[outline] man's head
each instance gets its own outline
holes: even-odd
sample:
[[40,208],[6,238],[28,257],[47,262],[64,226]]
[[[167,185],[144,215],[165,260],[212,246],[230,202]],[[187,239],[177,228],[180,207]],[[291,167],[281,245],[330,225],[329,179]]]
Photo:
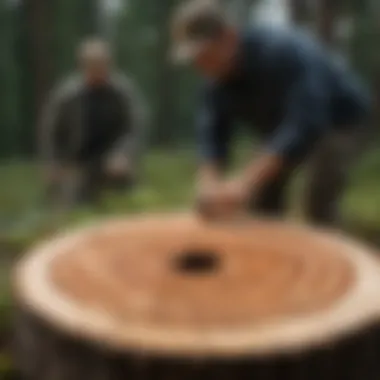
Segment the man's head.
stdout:
[[83,41],[79,47],[78,52],[78,60],[82,71],[88,84],[95,85],[106,83],[108,79],[111,63],[111,56],[110,49],[107,43],[103,40],[94,38]]
[[237,52],[238,42],[237,34],[235,30],[228,21],[223,11],[214,0],[191,0],[178,8],[173,17],[172,30],[172,35],[174,46],[173,57],[176,62],[190,62],[205,75],[214,78],[219,78],[227,74],[230,70]]

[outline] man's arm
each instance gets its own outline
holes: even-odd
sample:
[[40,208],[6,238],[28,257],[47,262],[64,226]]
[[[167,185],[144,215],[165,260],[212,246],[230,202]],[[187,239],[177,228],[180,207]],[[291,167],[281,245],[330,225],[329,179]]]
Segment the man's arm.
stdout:
[[197,126],[199,153],[200,159],[198,175],[198,179],[200,186],[215,183],[219,181],[229,161],[229,147],[232,134],[232,123],[231,118],[219,95],[208,89],[204,94],[197,119]]
[[51,93],[42,112],[38,128],[39,128],[39,151],[40,159],[45,163],[52,164],[58,159],[58,151],[55,138],[60,125],[62,112],[63,98],[62,88],[60,86]]
[[124,76],[120,76],[114,80],[121,94],[123,105],[123,111],[125,116],[124,121],[125,132],[115,145],[111,153],[111,156],[120,156],[128,159],[130,164],[134,165],[140,160],[145,143],[148,120],[148,114],[145,102],[136,85],[128,78]]
[[46,104],[41,113],[38,128],[38,132],[39,139],[38,143],[39,153],[41,160],[46,163],[54,163],[67,153],[64,151],[70,147],[67,145],[71,140],[71,134],[74,126],[64,124],[64,119],[66,104],[79,93],[82,86],[81,80],[77,75],[72,75],[65,79],[55,87],[48,97]]
[[259,158],[249,164],[243,176],[243,186],[255,189],[262,186],[276,176],[284,165],[290,164],[294,165],[303,160],[311,151],[316,141],[324,135],[330,126],[327,94],[325,83],[318,70],[312,67],[306,69],[292,88],[288,95],[288,106],[286,115],[282,123],[276,130]]
[[197,182],[197,207],[198,211],[203,217],[210,218],[214,218],[224,211],[220,204],[220,192],[222,188],[222,175],[223,175],[229,160],[229,150],[232,134],[232,127],[231,118],[218,93],[208,89],[204,94],[201,107],[198,115],[197,126],[200,159]]

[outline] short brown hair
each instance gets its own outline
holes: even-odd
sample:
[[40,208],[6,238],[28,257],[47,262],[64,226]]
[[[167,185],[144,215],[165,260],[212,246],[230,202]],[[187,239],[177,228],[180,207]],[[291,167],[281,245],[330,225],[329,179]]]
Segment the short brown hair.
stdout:
[[172,24],[172,37],[174,41],[175,49],[180,49],[187,46],[195,48],[206,40],[218,38],[221,35],[228,25],[228,20],[223,10],[216,1],[210,0],[190,0],[180,6],[174,14]]

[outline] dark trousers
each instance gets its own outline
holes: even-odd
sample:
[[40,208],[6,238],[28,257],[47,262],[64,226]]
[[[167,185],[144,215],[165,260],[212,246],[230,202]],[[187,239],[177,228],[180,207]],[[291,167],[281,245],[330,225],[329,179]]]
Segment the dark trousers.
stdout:
[[[329,135],[316,144],[314,151],[302,164],[306,166],[306,182],[303,195],[299,201],[303,204],[305,216],[312,224],[327,226],[336,226],[340,224],[340,214],[339,209],[341,197],[346,187],[352,164],[361,154],[369,137],[365,130],[343,133],[336,132]],[[284,167],[277,177],[261,189],[252,206],[252,212],[276,217],[283,216],[286,210],[286,202],[288,185],[292,177],[300,165],[289,165]]]

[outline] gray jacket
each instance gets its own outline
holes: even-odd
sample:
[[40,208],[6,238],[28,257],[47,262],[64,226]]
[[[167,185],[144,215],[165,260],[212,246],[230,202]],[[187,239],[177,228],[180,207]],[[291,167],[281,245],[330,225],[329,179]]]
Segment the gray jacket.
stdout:
[[[40,129],[40,152],[41,158],[44,162],[55,163],[60,163],[64,160],[70,160],[70,157],[75,154],[82,142],[84,129],[82,125],[83,119],[83,104],[82,100],[86,86],[82,76],[78,75],[71,75],[55,88],[50,96],[42,115],[39,127]],[[135,164],[136,164],[141,154],[144,143],[147,121],[147,111],[144,102],[135,85],[127,76],[115,72],[111,77],[111,85],[119,94],[125,104],[125,109],[127,113],[125,129],[125,133],[117,142],[109,154],[120,153],[126,156]],[[58,131],[62,134],[64,134],[67,146],[62,158],[61,150],[56,138]]]

